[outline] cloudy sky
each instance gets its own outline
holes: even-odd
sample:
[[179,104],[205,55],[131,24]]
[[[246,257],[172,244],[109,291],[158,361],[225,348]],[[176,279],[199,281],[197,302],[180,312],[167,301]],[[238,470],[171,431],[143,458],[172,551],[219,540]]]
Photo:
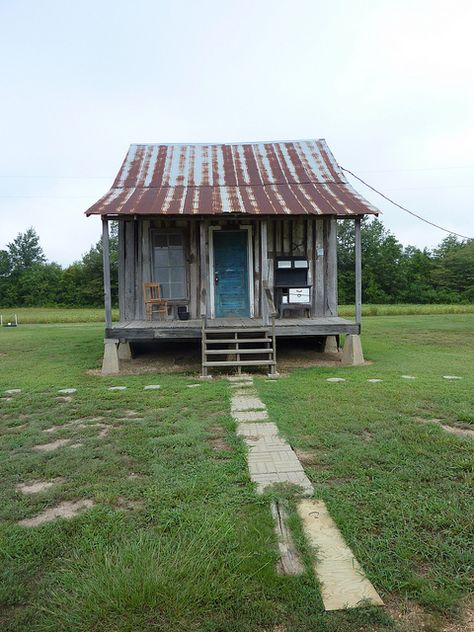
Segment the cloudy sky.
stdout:
[[[409,208],[464,235],[474,236],[474,37],[474,2],[470,0],[257,0],[75,0],[0,0],[0,248],[31,225],[38,230],[47,257],[65,265],[80,257],[99,236],[99,219],[85,217],[82,212],[108,189],[131,142],[212,142],[325,138],[340,163]],[[445,235],[392,207],[357,184],[357,188],[384,212],[383,220],[404,244],[434,247]]]

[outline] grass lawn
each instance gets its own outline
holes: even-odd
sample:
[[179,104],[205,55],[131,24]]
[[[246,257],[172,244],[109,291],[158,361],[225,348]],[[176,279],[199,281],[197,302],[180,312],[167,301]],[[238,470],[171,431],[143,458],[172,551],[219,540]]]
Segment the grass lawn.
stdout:
[[[296,512],[290,508],[291,527],[307,561],[305,575],[285,578],[276,574],[277,551],[268,496],[257,497],[248,478],[244,446],[236,437],[229,409],[231,390],[227,381],[217,379],[192,388],[196,376],[167,374],[101,378],[86,372],[100,365],[103,331],[98,324],[32,325],[0,330],[0,391],[19,387],[23,392],[0,401],[0,630],[135,632],[141,631],[320,632],[432,632],[469,630],[456,620],[468,606],[469,579],[472,574],[472,530],[474,511],[472,490],[473,440],[450,435],[436,425],[424,424],[416,419],[441,419],[445,424],[474,425],[473,336],[474,314],[374,317],[364,323],[364,351],[373,364],[356,368],[299,368],[274,383],[257,376],[256,385],[269,413],[302,459],[306,472],[366,572],[388,606],[325,614]],[[62,502],[89,499],[95,504],[71,520],[58,520],[32,528],[16,524]],[[17,484],[40,480],[57,483],[36,495],[17,492]],[[71,443],[51,452],[35,451],[32,447],[65,438]],[[58,400],[58,388],[77,387],[77,393]],[[160,383],[161,390],[143,391],[144,385]],[[345,382],[327,383],[329,376],[344,376]],[[127,385],[126,391],[108,391],[112,385]],[[442,375],[459,375],[463,380],[447,381]],[[368,383],[367,378],[382,378],[382,383]],[[404,374],[416,376],[416,380],[402,380]]]
[[[104,323],[104,308],[96,308],[31,307],[11,308],[0,307],[0,312],[3,316],[4,322],[13,321],[15,313],[20,323],[25,324],[83,323]],[[463,304],[459,305],[447,304],[422,304],[418,305],[412,304],[395,304],[379,305],[363,304],[363,316],[407,315],[456,314],[474,313],[474,304]],[[339,315],[350,319],[354,318],[354,305],[341,305],[339,309]],[[118,309],[114,308],[112,312],[113,320],[118,322],[119,316]]]

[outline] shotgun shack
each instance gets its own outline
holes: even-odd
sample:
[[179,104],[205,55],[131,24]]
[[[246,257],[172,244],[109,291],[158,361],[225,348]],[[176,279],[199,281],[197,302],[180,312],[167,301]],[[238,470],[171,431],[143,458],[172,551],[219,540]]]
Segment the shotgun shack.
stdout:
[[[324,140],[305,141],[231,144],[132,144],[110,191],[86,211],[86,215],[101,215],[103,226],[104,284],[106,328],[103,373],[119,372],[119,359],[130,355],[130,343],[160,339],[202,339],[202,374],[206,377],[209,367],[267,365],[273,374],[276,369],[275,343],[278,337],[323,337],[327,348],[334,348],[340,334],[349,334],[347,344],[358,349],[361,324],[361,260],[360,217],[379,212],[351,187]],[[339,318],[337,314],[337,219],[354,219],[355,237],[355,321]],[[120,322],[112,324],[111,305],[108,222],[118,221]]]

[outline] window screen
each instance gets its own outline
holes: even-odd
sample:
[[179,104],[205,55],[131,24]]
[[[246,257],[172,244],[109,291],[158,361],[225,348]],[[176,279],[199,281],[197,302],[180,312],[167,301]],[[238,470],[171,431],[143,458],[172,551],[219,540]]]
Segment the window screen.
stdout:
[[153,282],[161,284],[162,298],[181,299],[186,298],[186,269],[184,253],[183,235],[180,233],[153,233],[152,241],[153,247]]

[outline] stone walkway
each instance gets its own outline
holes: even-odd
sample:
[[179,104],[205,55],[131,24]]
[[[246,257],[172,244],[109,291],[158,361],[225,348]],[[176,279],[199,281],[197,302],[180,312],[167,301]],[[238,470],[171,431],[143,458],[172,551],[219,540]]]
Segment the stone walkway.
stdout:
[[[269,420],[265,404],[259,399],[250,376],[236,376],[228,378],[232,385],[231,413],[237,424],[237,434],[243,438],[248,447],[248,467],[251,480],[256,483],[257,493],[261,494],[277,483],[297,485],[300,496],[313,496],[314,489],[295,453],[287,442],[280,436],[277,425]],[[321,593],[325,610],[337,610],[369,605],[383,605],[382,600],[364,573],[329,514],[323,501],[312,499],[300,499],[297,503],[297,510],[302,522],[304,533],[311,546],[317,548],[318,556],[313,562],[314,571],[320,583]],[[298,575],[304,573],[304,566],[292,539],[286,520],[287,516],[284,506],[274,501],[271,508],[277,534],[280,559],[277,565],[277,573],[289,575]]]
[[251,479],[257,484],[257,493],[261,494],[269,487],[277,483],[286,483],[299,486],[305,495],[312,495],[314,491],[313,487],[296,455],[288,443],[281,438],[276,424],[269,422],[266,407],[253,388],[253,379],[242,376],[240,380],[233,378],[232,383],[234,390],[234,394],[231,401],[231,410],[233,418],[238,422],[237,434],[243,437],[249,449],[248,460],[248,466]]

